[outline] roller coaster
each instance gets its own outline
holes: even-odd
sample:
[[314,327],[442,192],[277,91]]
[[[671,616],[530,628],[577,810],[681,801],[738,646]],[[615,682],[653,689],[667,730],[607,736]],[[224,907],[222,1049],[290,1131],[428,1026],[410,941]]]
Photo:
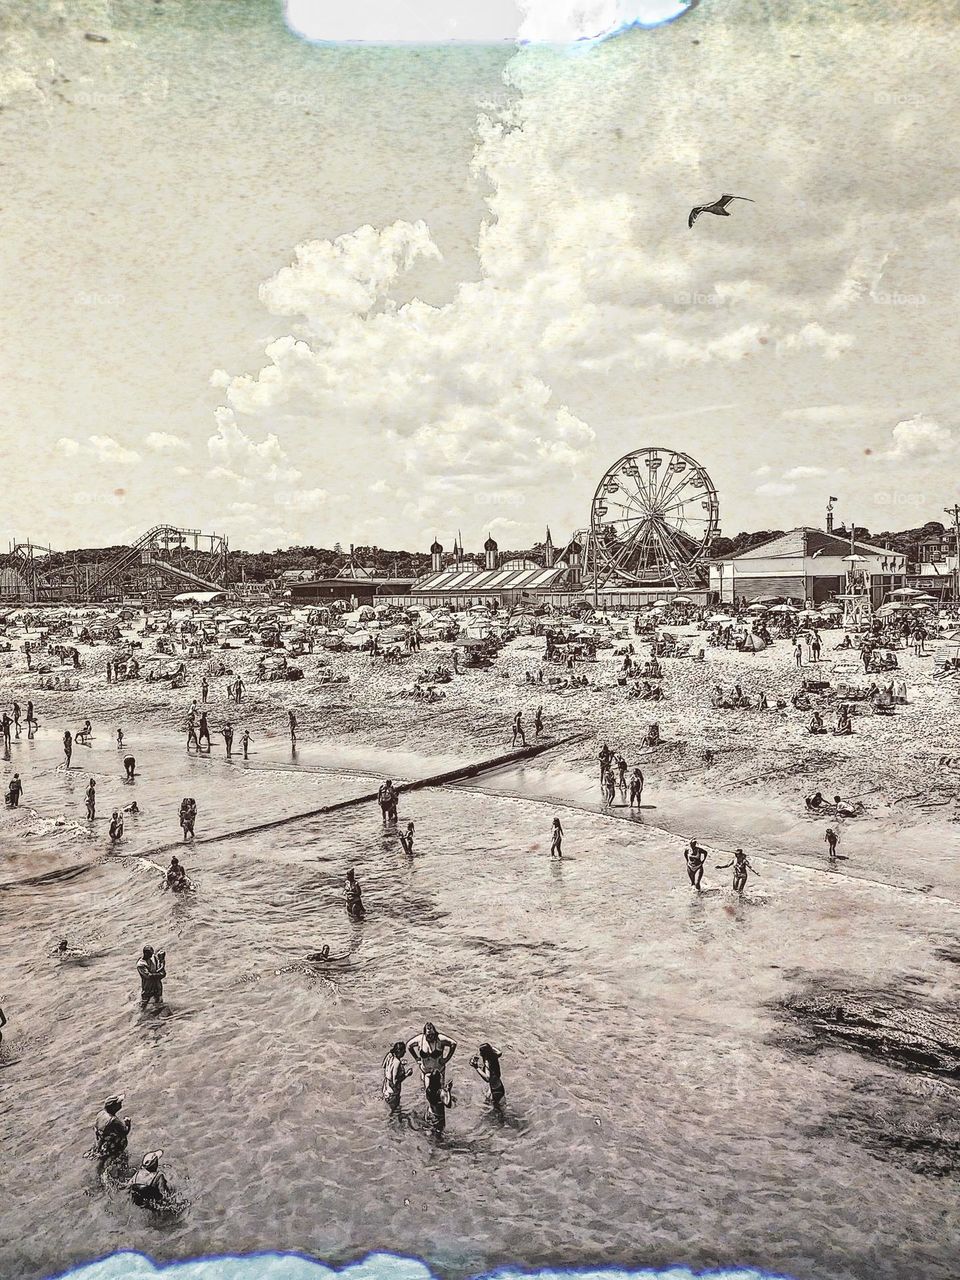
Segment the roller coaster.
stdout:
[[158,600],[186,591],[223,591],[228,582],[228,542],[225,536],[159,524],[148,530],[107,563],[87,564],[66,560],[48,547],[24,541],[11,544],[9,566],[0,576],[0,595],[36,603],[72,601],[110,601],[132,596]]

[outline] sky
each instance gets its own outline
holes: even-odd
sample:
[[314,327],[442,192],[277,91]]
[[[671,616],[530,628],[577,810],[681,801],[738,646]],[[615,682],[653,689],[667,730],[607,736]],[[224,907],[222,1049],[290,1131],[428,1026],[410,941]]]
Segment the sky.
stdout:
[[[829,495],[838,517],[876,530],[916,526],[954,502],[960,446],[955,325],[960,269],[957,257],[958,1],[702,0],[677,17],[671,0],[542,0],[348,5],[355,29],[339,30],[344,8],[299,0],[154,0],[7,0],[0,32],[0,443],[10,492],[0,533],[65,548],[123,542],[159,522],[223,533],[248,551],[300,543],[425,548],[435,535],[477,549],[490,530],[504,547],[530,546],[549,524],[556,542],[586,524],[592,494],[607,467],[629,450],[655,444],[694,455],[715,481],[723,533],[821,523]],[[749,196],[725,219],[704,215],[688,229],[688,210],[725,192]],[[436,29],[454,17],[460,34]]]

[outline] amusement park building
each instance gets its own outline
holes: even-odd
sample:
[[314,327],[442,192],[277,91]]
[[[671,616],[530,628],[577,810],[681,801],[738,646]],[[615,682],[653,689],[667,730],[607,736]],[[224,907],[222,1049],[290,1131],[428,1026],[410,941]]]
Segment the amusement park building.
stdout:
[[[710,568],[710,590],[723,603],[745,598],[749,601],[765,596],[777,596],[819,604],[843,593],[852,545],[849,538],[802,526],[741,553],[712,561]],[[856,566],[868,576],[872,605],[876,607],[883,603],[891,591],[905,585],[907,569],[906,556],[888,549],[859,542],[854,544],[853,551],[861,559]]]

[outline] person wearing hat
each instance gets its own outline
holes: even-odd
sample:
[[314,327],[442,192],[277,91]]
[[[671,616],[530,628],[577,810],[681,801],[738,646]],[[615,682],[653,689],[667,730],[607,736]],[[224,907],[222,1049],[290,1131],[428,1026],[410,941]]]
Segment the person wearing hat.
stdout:
[[124,1185],[123,1189],[129,1190],[134,1203],[141,1207],[158,1208],[169,1195],[169,1187],[163,1174],[158,1167],[163,1154],[163,1149],[147,1152],[143,1157],[141,1165],[131,1180]]
[[137,964],[137,970],[141,980],[141,1005],[145,1007],[151,1000],[155,1000],[158,1005],[162,1004],[163,996],[162,979],[166,976],[165,965],[165,953],[161,952],[155,953],[153,947],[145,946],[142,951],[142,955]]
[[116,1094],[106,1099],[102,1110],[97,1116],[95,1126],[96,1141],[94,1152],[97,1158],[105,1160],[121,1155],[126,1151],[128,1135],[131,1128],[131,1120],[119,1114],[123,1105],[124,1094]]

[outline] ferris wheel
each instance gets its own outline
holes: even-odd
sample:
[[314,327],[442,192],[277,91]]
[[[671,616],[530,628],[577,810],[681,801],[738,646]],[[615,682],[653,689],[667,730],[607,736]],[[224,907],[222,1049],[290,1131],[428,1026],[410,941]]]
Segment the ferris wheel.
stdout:
[[627,454],[610,467],[598,485],[591,507],[591,534],[596,570],[606,580],[635,585],[661,583],[692,584],[695,569],[707,556],[710,544],[720,528],[717,492],[706,470],[687,454],[658,447],[646,447]]

